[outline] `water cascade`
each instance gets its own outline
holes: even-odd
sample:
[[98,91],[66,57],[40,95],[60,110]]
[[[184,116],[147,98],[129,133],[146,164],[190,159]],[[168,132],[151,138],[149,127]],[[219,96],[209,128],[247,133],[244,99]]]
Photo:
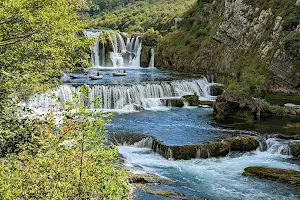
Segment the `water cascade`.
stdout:
[[[91,48],[91,60],[90,60],[94,67],[95,66],[100,66],[100,50],[99,52],[100,46],[99,41],[96,41],[94,46],[89,47]],[[96,38],[100,36],[102,33],[102,31],[96,31],[84,30],[84,32],[85,36],[90,37]],[[105,48],[103,42],[102,45],[102,50],[103,48],[105,52]],[[103,56],[103,52],[101,52],[102,56]],[[103,57],[101,58],[103,59]]]
[[99,67],[100,65],[103,67],[140,67],[140,60],[142,48],[142,43],[139,37],[135,37],[129,38],[125,33],[121,34],[117,32],[113,32],[85,29],[84,34],[88,37],[98,37],[103,34],[105,34],[106,42],[97,41],[94,46],[91,47],[91,62],[93,65],[93,67]]
[[155,62],[154,58],[155,60],[155,55],[154,48],[151,48],[151,56],[149,64],[149,68],[154,68],[155,66]]
[[[127,110],[138,110],[149,109],[149,110],[165,106],[165,99],[179,98],[185,95],[195,93],[202,98],[209,99],[214,99],[215,97],[210,96],[210,90],[209,86],[211,85],[206,78],[202,78],[202,79],[186,81],[186,80],[167,82],[142,83],[134,85],[89,85],[89,102],[90,102],[97,97],[102,97],[102,109]],[[64,103],[68,101],[72,101],[72,93],[75,92],[80,96],[79,87],[65,84],[60,86],[53,94],[58,98],[53,98],[51,94],[46,94],[36,95],[27,102],[27,106],[33,108],[38,108],[47,111],[50,109],[58,110],[64,107]],[[91,109],[95,108],[92,104]]]

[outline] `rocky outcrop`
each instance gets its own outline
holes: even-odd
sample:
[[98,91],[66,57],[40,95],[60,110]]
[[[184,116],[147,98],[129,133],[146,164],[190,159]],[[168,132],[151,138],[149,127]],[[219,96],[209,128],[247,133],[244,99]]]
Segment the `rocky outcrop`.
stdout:
[[281,117],[292,117],[297,116],[300,114],[293,109],[269,104],[262,99],[254,98],[249,96],[245,96],[239,93],[225,93],[224,95],[218,96],[214,107],[214,114],[217,119],[223,119],[227,118],[240,120],[247,121],[259,120],[262,118],[266,118],[274,116]]
[[298,171],[290,170],[278,169],[274,168],[256,167],[247,167],[243,173],[244,176],[248,176],[259,177],[257,178],[272,180],[283,183],[287,183],[295,186],[300,187],[300,172]]
[[155,183],[160,184],[168,184],[172,183],[172,180],[167,178],[156,175],[155,174],[143,173],[140,174],[130,173],[129,181],[130,183],[141,184]]
[[198,106],[200,104],[199,95],[198,97],[195,93],[194,95],[186,95],[182,97],[188,102],[190,106]]
[[266,103],[261,100],[250,97],[244,96],[240,94],[236,93],[227,93],[219,97],[218,95],[214,108],[214,113],[217,118],[237,118],[246,119],[260,119],[263,111],[264,113],[267,109],[267,107]]
[[245,152],[255,150],[258,148],[259,144],[260,143],[253,138],[248,136],[241,137],[237,137],[224,139],[220,141],[196,145],[174,146],[168,146],[164,144],[159,141],[154,140],[152,144],[152,149],[156,152],[168,159],[181,160],[186,160],[198,158],[204,158],[215,157],[226,156],[230,152],[234,151],[241,152]]
[[[165,36],[158,46],[156,60],[159,67],[172,70],[199,72],[210,74],[230,76],[238,81],[242,81],[245,73],[251,74],[250,70],[254,69],[253,74],[259,68],[263,71],[267,71],[268,89],[284,88],[288,91],[295,90],[300,92],[300,80],[299,65],[300,55],[299,51],[300,41],[300,26],[299,1],[282,1],[278,0],[272,1],[232,0],[222,0],[218,1],[198,1],[198,5],[194,6],[186,17],[182,28]],[[251,75],[253,80],[263,73],[259,73]]]
[[203,101],[199,99],[199,95],[198,97],[195,93],[194,95],[186,95],[182,97],[189,105],[190,106],[201,106],[205,105],[206,106],[211,106],[211,108],[214,104],[214,102],[212,101]]

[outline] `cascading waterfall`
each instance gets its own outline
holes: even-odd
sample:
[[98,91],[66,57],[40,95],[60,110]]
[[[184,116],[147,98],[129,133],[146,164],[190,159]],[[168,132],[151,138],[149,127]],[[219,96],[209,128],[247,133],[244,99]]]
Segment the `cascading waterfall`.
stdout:
[[[211,99],[215,99],[209,93],[209,86],[211,85],[206,78],[203,78],[198,80],[184,81],[161,82],[155,83],[144,83],[133,85],[89,85],[89,102],[90,102],[97,97],[102,97],[102,109],[107,109],[122,110],[129,106],[132,110],[136,110],[136,108],[147,109],[155,108],[165,106],[167,106],[163,99],[174,98],[179,98],[185,95],[195,93],[202,98]],[[74,92],[80,95],[79,88],[74,86],[65,84],[60,86],[53,94],[60,100],[55,100],[51,94],[46,94],[36,95],[27,102],[27,106],[33,108],[39,108],[46,111],[53,107],[55,111],[64,107],[64,103],[68,101],[72,101],[72,93]],[[91,108],[94,108],[92,104]]]
[[136,67],[140,67],[140,61],[142,46],[142,42],[141,44],[140,40],[138,36],[135,40],[133,51],[134,53],[134,58],[132,60],[132,66]]
[[[91,47],[91,62],[93,65],[93,67],[100,67],[100,63],[102,67],[107,67],[110,65],[115,68],[120,67],[140,67],[140,61],[142,46],[142,44],[139,37],[129,38],[124,39],[122,35],[116,32],[112,33],[106,32],[108,35],[108,41],[112,47],[112,51],[107,53],[111,62],[112,63],[106,63],[106,51],[109,49],[105,47],[104,42],[97,41],[94,46]],[[84,34],[88,37],[98,37],[106,31],[93,30],[85,29]]]
[[290,150],[290,149],[289,145],[296,141],[290,140],[291,141],[286,140],[282,140],[277,138],[270,138],[265,141],[267,148],[267,152],[274,154],[291,155]]
[[154,68],[155,66],[155,55],[154,48],[151,48],[151,56],[149,64],[149,68]]
[[[100,49],[99,44],[101,42],[97,41],[96,40],[95,45],[90,47],[91,49],[91,62],[93,65],[94,66],[100,66],[100,56],[99,47]],[[84,30],[84,32],[85,36],[89,37],[93,37],[95,38],[99,37],[102,33],[102,31],[94,30]]]

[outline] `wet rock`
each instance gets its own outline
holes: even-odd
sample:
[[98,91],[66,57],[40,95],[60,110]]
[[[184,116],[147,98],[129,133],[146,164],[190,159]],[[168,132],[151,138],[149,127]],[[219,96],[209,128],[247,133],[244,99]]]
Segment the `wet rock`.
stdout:
[[285,140],[300,140],[300,133],[299,135],[295,134],[296,135],[290,135],[278,134],[274,137]]
[[200,103],[199,96],[198,96],[195,94],[191,95],[186,95],[182,97],[188,102],[190,106],[198,106]]
[[140,63],[141,61],[140,65],[141,63],[141,67],[148,67],[149,65],[150,60],[151,56],[151,50],[152,46],[146,46],[144,45],[142,49]]
[[296,143],[293,143],[289,145],[290,147],[290,152],[292,156],[300,158],[300,142]]
[[289,108],[273,105],[268,104],[268,103],[261,99],[254,98],[249,96],[245,96],[241,94],[237,93],[225,93],[217,98],[214,108],[214,114],[217,119],[221,119],[228,118],[240,120],[253,122],[255,120],[259,120],[262,118],[266,118],[274,116],[281,117],[290,117],[297,116],[297,112],[294,110]]
[[278,169],[274,168],[256,167],[248,167],[247,169],[246,167],[243,173],[244,176],[248,176],[259,177],[257,178],[272,180],[283,183],[287,183],[295,186],[300,187],[300,172],[298,171],[290,170]]
[[152,149],[156,152],[168,159],[181,160],[187,160],[197,158],[203,158],[216,157],[225,156],[232,151],[243,152],[255,150],[259,147],[259,142],[253,138],[249,136],[243,136],[241,137],[237,137],[224,139],[220,141],[196,145],[174,146],[168,146],[164,144],[159,141],[154,140],[152,145]]
[[244,96],[238,93],[227,93],[219,97],[218,95],[214,108],[214,113],[216,117],[221,119],[226,118],[249,119],[251,120],[260,119],[262,112],[266,111],[267,109],[267,104],[262,100],[253,98],[248,96]]
[[184,105],[183,99],[167,99],[162,101],[165,101],[165,104],[169,106],[176,107],[183,107]]
[[167,178],[163,177],[153,174],[146,173],[144,174],[137,174],[131,173],[130,176],[129,181],[130,183],[141,184],[155,183],[162,184],[168,184],[172,183],[172,180]]
[[210,101],[199,101],[199,106],[206,106],[213,107],[215,103],[216,102]]

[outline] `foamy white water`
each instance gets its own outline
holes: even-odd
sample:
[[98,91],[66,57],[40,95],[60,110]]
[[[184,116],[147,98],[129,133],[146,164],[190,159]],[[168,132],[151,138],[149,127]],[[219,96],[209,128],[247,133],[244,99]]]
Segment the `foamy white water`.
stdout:
[[120,149],[120,153],[126,157],[126,165],[139,171],[143,170],[147,172],[155,173],[172,179],[177,182],[178,187],[183,187],[198,193],[200,197],[211,199],[228,199],[263,200],[267,199],[278,200],[294,200],[299,199],[300,192],[291,187],[271,181],[266,181],[248,177],[243,177],[242,174],[245,168],[251,166],[261,166],[287,169],[300,170],[299,166],[288,162],[289,157],[274,153],[257,151],[249,153],[228,157],[204,159],[198,159],[187,161],[173,161],[167,160],[157,154],[152,153],[151,149],[145,149],[123,146]]

